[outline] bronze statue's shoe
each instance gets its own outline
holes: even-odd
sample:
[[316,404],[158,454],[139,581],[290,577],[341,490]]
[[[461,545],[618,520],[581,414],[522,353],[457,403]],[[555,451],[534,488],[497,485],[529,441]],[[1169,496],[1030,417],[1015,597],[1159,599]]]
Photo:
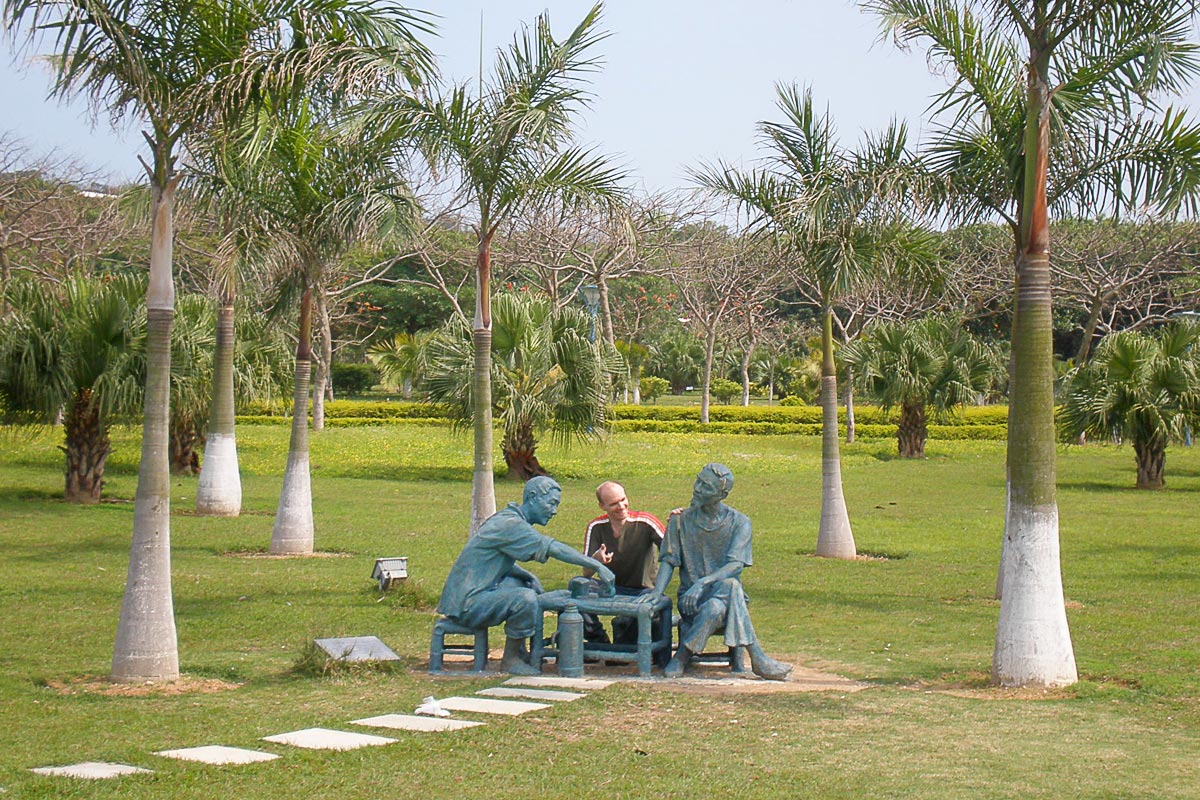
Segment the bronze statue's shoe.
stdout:
[[758,676],[766,680],[782,681],[787,680],[793,669],[794,665],[776,660],[764,654],[757,658],[753,658],[751,663],[752,671]]
[[664,670],[664,678],[679,678],[683,676],[688,665],[692,657],[692,653],[686,647],[680,646],[675,655],[668,663]]
[[524,661],[517,659],[504,659],[501,663],[502,670],[516,676],[536,676],[541,675],[541,671]]

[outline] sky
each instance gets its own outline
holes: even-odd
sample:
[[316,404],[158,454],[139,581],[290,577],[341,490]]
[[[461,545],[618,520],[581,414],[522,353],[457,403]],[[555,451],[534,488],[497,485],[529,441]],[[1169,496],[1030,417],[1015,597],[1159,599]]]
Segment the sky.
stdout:
[[[775,84],[792,82],[811,87],[819,108],[829,108],[844,145],[856,144],[864,130],[881,130],[893,117],[907,120],[914,140],[921,135],[924,113],[932,96],[946,86],[943,78],[930,74],[923,52],[901,53],[888,41],[881,41],[876,20],[844,0],[608,0],[601,27],[611,34],[597,48],[605,63],[592,80],[593,103],[580,117],[579,139],[625,166],[638,187],[653,192],[688,185],[687,168],[721,159],[748,168],[760,157],[755,122],[780,118],[775,106]],[[94,124],[82,103],[65,107],[45,98],[51,82],[43,67],[15,58],[11,41],[0,43],[0,130],[25,141],[35,152],[66,151],[114,180],[139,178],[138,156],[145,148],[135,126],[113,133],[106,118]],[[426,40],[439,57],[444,78],[455,81],[474,80],[479,72],[482,33],[485,75],[498,48],[510,42],[515,31],[548,8],[555,35],[565,36],[592,6],[590,0],[409,0],[409,5],[438,14],[438,35]],[[1194,92],[1182,101],[1194,109],[1200,107],[1200,92]]]

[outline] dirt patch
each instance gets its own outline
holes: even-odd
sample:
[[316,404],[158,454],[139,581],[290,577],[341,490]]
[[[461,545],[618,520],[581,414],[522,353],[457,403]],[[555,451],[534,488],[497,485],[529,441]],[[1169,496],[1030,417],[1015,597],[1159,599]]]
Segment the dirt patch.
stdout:
[[[731,674],[727,666],[702,664],[692,666],[682,679],[664,679],[660,669],[655,668],[650,679],[640,678],[634,664],[586,663],[584,677],[634,683],[674,692],[709,695],[790,693],[823,691],[856,692],[871,686],[836,674],[799,663],[799,656],[776,656],[795,668],[787,681],[770,681],[761,679],[749,672],[736,676]],[[457,663],[466,668],[471,661],[471,656],[446,654],[445,664]],[[498,649],[489,652],[489,669],[496,669],[503,651]],[[545,664],[543,675],[552,676],[557,675],[553,662]],[[465,668],[462,675],[477,677],[479,673],[472,673]]]
[[915,685],[911,688],[928,692],[936,692],[971,699],[1004,701],[1009,700],[1027,701],[1034,700],[1057,700],[1068,699],[1075,696],[1069,687],[1057,688],[1029,687],[1005,687],[992,685],[990,675],[982,672],[974,672],[959,680],[946,682],[930,682]]
[[174,681],[131,684],[115,683],[107,679],[96,676],[83,676],[60,680],[47,680],[44,686],[62,695],[91,694],[106,696],[136,697],[151,696],[175,696],[189,694],[208,694],[240,688],[243,684],[212,678],[202,678],[184,675]]

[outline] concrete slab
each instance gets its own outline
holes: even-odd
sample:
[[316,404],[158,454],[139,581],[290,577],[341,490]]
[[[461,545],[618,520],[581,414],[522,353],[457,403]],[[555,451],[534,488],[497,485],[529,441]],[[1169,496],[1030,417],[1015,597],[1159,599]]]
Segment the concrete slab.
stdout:
[[557,702],[568,702],[588,696],[584,693],[572,692],[558,690],[517,687],[498,686],[478,691],[477,694],[491,697],[512,698],[516,697]]
[[615,681],[584,678],[570,678],[551,676],[530,676],[528,677],[513,677],[505,681],[504,685],[589,690],[600,690],[610,685]]
[[314,644],[333,658],[342,661],[352,662],[363,661],[397,661],[401,658],[377,637],[373,636],[315,639]]
[[320,728],[310,728],[271,736],[263,737],[264,741],[279,743],[309,749],[348,750],[369,746],[387,745],[396,741],[385,737]]
[[182,760],[215,765],[244,764],[270,761],[281,757],[275,754],[252,750],[216,745],[205,746],[159,751],[155,752],[156,755]]
[[104,779],[133,774],[149,774],[154,771],[133,766],[104,762],[85,762],[78,764],[54,767],[32,768],[32,772],[43,775],[79,778],[84,779]]
[[498,700],[475,697],[451,697],[438,701],[442,708],[452,711],[461,711],[490,714],[507,715],[518,715],[533,711],[551,708],[549,704],[508,700]]
[[411,731],[428,732],[438,732],[463,729],[486,724],[477,721],[399,714],[389,714],[352,721],[351,724]]

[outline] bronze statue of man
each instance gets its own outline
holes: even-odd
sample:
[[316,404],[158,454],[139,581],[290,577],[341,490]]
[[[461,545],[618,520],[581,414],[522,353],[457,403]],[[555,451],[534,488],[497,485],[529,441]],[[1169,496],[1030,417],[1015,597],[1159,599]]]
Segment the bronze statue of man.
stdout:
[[740,577],[743,569],[752,565],[750,518],[723,503],[733,487],[733,474],[724,464],[710,463],[701,470],[695,482],[692,500],[688,508],[669,517],[667,535],[660,558],[660,568],[653,591],[644,597],[648,603],[663,595],[675,570],[679,570],[678,606],[682,619],[680,646],[664,671],[665,677],[681,677],[694,654],[703,652],[707,639],[719,629],[724,628],[724,643],[729,647],[746,647],[754,674],[769,680],[786,680],[793,666],[770,658],[763,650],[753,629]]
[[611,593],[614,575],[605,565],[548,536],[538,533],[532,525],[546,525],[556,513],[561,500],[561,486],[551,478],[538,476],[525,483],[521,505],[512,503],[487,519],[470,538],[448,574],[437,610],[453,621],[470,628],[477,628],[505,624],[506,642],[501,668],[515,675],[537,675],[540,671],[528,663],[524,641],[534,634],[539,609],[537,595],[543,591],[540,580],[515,562],[535,560],[544,563],[551,558],[593,570]]

